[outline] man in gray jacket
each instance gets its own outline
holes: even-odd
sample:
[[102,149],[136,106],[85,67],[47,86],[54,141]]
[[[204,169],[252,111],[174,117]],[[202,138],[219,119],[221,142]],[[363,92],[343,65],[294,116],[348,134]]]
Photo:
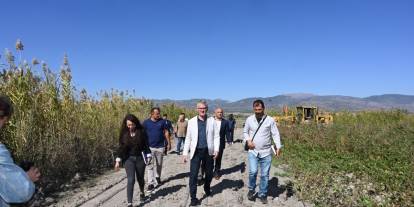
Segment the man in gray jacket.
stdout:
[[255,100],[253,103],[254,115],[249,116],[246,120],[243,132],[244,136],[244,140],[247,144],[249,148],[248,152],[249,174],[249,180],[248,185],[249,191],[247,196],[249,200],[254,201],[256,193],[255,191],[256,185],[256,180],[259,166],[261,171],[258,197],[263,204],[267,204],[267,197],[269,174],[272,157],[272,139],[276,146],[275,152],[275,156],[279,156],[281,152],[281,144],[279,132],[275,122],[272,117],[268,117],[264,112],[265,107],[262,100]]

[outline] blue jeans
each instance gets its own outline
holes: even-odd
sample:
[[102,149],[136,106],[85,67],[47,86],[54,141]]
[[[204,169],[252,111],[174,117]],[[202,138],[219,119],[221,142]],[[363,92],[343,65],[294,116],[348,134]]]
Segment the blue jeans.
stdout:
[[177,145],[176,152],[178,153],[182,152],[184,143],[185,137],[177,137]]
[[249,152],[248,154],[249,170],[249,181],[248,186],[249,190],[254,191],[255,191],[256,185],[256,180],[258,172],[258,167],[260,167],[261,174],[260,177],[259,191],[258,196],[260,197],[267,196],[268,187],[269,173],[271,164],[272,156],[271,154],[263,158],[256,157],[254,154]]

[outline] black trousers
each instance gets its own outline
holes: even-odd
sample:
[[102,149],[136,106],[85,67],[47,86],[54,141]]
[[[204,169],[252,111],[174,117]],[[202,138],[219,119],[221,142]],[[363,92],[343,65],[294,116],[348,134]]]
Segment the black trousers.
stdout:
[[205,176],[204,191],[209,192],[210,190],[210,185],[212,180],[213,174],[213,166],[214,162],[213,158],[208,152],[208,148],[204,148],[202,149],[196,149],[196,150],[192,159],[191,158],[190,167],[190,177],[189,182],[191,199],[193,200],[196,199],[197,189],[197,179],[200,168],[200,167],[202,160],[205,164]]
[[234,141],[233,137],[234,139],[234,129],[231,129],[229,134],[229,138],[228,141],[229,139],[232,143]]
[[131,156],[126,160],[125,164],[125,168],[127,176],[127,199],[128,203],[132,203],[133,197],[133,193],[135,181],[135,175],[138,182],[141,193],[144,193],[144,188],[145,180],[144,182],[145,168],[145,163],[142,157],[143,156]]
[[214,170],[214,176],[219,176],[220,174],[219,175],[221,168],[221,163],[224,150],[223,146],[222,148],[221,146],[219,149],[218,155],[215,161]]

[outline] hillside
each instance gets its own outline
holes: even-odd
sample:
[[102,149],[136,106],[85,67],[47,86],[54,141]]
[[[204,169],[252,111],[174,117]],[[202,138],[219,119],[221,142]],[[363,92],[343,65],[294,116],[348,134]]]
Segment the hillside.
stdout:
[[[322,96],[310,94],[287,94],[270,97],[252,97],[232,102],[220,99],[211,100],[207,100],[211,109],[221,105],[227,112],[239,112],[250,111],[252,102],[256,99],[259,98],[263,99],[267,108],[279,109],[285,105],[291,106],[302,105],[315,105],[324,110],[334,111],[347,110],[351,111],[370,110],[391,109],[395,108],[404,109],[414,113],[414,96],[410,95],[390,94],[378,95],[362,98],[348,96],[334,95]],[[159,105],[166,103],[174,103],[180,106],[190,108],[194,107],[196,103],[199,99],[181,100],[161,99],[163,100],[152,100]]]

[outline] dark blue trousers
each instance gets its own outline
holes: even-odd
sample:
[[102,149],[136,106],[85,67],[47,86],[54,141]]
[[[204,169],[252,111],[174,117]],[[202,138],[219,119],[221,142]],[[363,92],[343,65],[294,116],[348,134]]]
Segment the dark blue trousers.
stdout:
[[190,167],[190,178],[189,182],[191,199],[193,200],[196,199],[197,189],[197,179],[200,168],[200,165],[202,161],[205,163],[206,170],[205,172],[205,176],[204,191],[206,192],[210,192],[210,185],[212,180],[213,174],[213,168],[214,162],[213,158],[208,152],[208,148],[204,148],[202,149],[196,149],[196,150],[192,159],[191,158]]

